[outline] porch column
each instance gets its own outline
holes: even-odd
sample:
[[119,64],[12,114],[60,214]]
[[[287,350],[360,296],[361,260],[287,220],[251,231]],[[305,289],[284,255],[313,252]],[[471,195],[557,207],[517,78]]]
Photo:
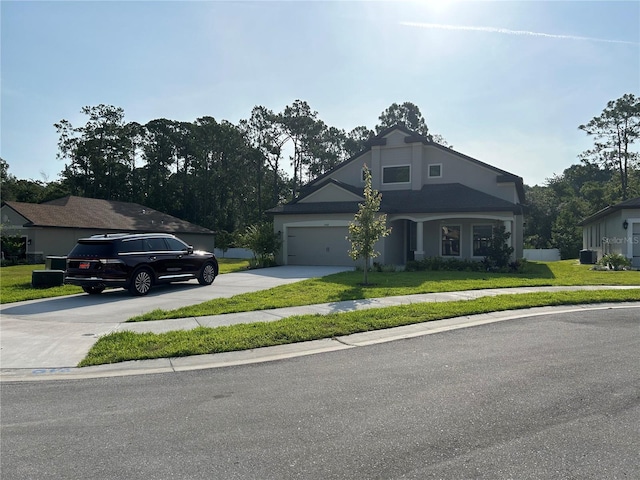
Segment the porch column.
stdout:
[[423,227],[424,221],[420,221],[416,223],[416,243],[415,260],[420,260],[424,259],[424,244],[423,231]]
[[[508,220],[504,220],[503,223],[505,227],[505,233],[511,233],[511,235],[507,241],[508,242],[506,242],[509,247],[513,247],[514,245],[513,240],[513,236],[514,232],[512,230],[512,222]],[[515,256],[515,249],[511,256],[513,260]]]

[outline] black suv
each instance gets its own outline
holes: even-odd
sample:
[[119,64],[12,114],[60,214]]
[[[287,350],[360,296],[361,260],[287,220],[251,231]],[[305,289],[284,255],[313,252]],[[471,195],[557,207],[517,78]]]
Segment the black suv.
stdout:
[[213,253],[195,250],[172,234],[104,234],[80,239],[67,257],[65,283],[80,286],[89,294],[99,294],[107,287],[125,287],[134,295],[146,295],[154,284],[167,283],[197,279],[201,285],[210,285],[218,274],[219,270],[217,259]]

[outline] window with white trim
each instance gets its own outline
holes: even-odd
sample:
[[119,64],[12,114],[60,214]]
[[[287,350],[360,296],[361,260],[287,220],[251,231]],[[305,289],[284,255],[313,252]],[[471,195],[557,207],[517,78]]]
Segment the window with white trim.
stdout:
[[387,184],[408,183],[411,181],[411,174],[410,165],[402,165],[400,166],[393,166],[383,167],[383,184]]
[[428,167],[428,177],[431,178],[441,178],[442,176],[442,164],[429,164]]
[[441,256],[460,256],[460,237],[461,229],[460,225],[443,225],[441,228]]
[[493,234],[493,226],[489,224],[485,225],[473,225],[473,256],[485,256],[488,254],[488,250],[490,246]]

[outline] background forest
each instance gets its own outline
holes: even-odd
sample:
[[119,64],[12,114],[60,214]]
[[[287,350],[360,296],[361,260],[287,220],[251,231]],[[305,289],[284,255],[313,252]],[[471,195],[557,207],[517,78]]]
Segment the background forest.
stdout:
[[[297,100],[277,113],[261,106],[254,107],[249,118],[236,124],[210,117],[201,117],[192,122],[182,122],[161,118],[146,123],[126,122],[123,108],[107,105],[84,107],[81,111],[88,119],[83,126],[75,126],[65,119],[54,125],[59,136],[57,157],[66,164],[58,180],[49,182],[14,178],[10,173],[10,159],[0,159],[1,199],[37,203],[71,195],[138,203],[217,231],[238,232],[265,220],[264,211],[294,198],[304,184],[364,149],[367,140],[380,131],[399,122],[440,144],[453,148],[439,135],[431,133],[418,107],[412,103],[393,104],[382,112],[376,127],[359,126],[348,132],[325,124],[305,101]],[[525,186],[528,209],[525,231],[525,248],[559,248],[563,258],[576,258],[582,246],[582,233],[578,223],[585,217],[607,206],[640,195],[640,158],[633,145],[640,135],[640,100],[630,93],[609,102],[602,112],[583,125],[576,126],[593,139],[593,148],[584,152],[576,152],[578,163],[549,178],[544,185]]]

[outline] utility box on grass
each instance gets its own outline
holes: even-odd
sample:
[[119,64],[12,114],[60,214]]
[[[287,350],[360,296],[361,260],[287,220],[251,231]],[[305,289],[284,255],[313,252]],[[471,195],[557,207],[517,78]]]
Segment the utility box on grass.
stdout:
[[66,256],[47,256],[45,260],[45,270],[66,270]]
[[64,282],[64,270],[54,270],[51,269],[47,270],[34,270],[32,273],[32,279],[31,284],[33,288],[47,288],[51,287],[62,286]]

